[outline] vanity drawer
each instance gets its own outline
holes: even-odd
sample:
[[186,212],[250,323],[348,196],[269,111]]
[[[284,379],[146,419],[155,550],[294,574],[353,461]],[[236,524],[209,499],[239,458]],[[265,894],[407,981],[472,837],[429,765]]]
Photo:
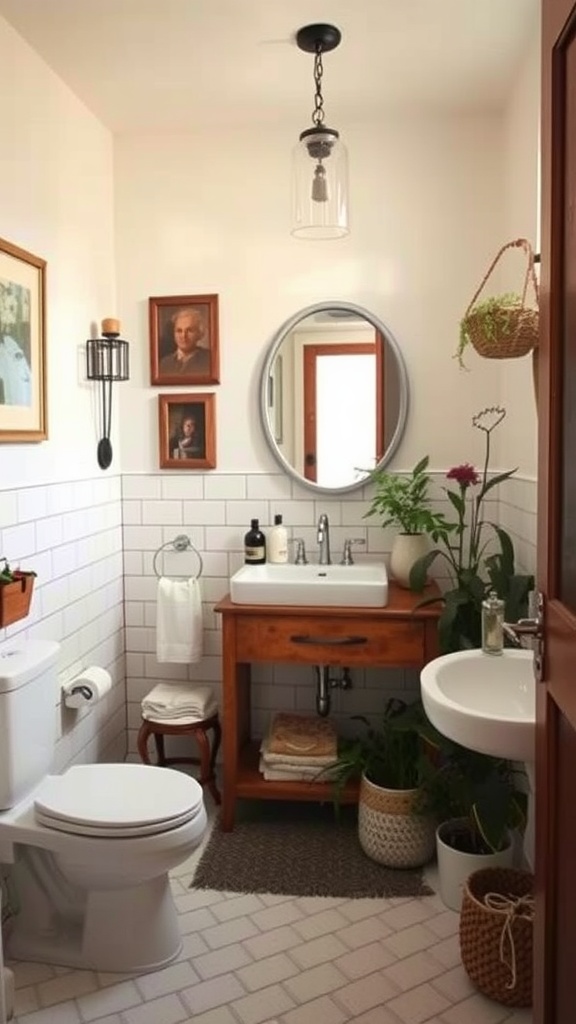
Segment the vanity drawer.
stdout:
[[420,666],[424,660],[424,637],[421,623],[403,620],[367,621],[360,616],[350,617],[285,615],[265,617],[255,616],[239,617],[236,626],[236,660],[240,662],[267,661],[340,665],[373,665]]

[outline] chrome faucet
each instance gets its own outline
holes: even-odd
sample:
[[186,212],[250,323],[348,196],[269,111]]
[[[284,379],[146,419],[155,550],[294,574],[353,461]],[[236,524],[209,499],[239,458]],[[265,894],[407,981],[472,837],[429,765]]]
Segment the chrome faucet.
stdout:
[[319,555],[318,564],[323,565],[331,565],[330,545],[329,522],[327,514],[321,514],[318,521],[317,534],[317,539],[319,547]]

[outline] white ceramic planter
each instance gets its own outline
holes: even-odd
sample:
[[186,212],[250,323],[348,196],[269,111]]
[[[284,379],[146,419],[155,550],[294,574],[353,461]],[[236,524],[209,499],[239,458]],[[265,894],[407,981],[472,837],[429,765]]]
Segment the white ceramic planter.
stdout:
[[436,846],[438,866],[440,896],[447,907],[460,912],[463,894],[463,887],[468,877],[475,871],[490,867],[511,867],[513,860],[513,848],[511,839],[506,849],[495,853],[481,854],[472,854],[459,851],[448,845],[442,838],[444,832],[452,826],[454,822],[445,822],[436,829]]
[[390,559],[390,568],[392,576],[399,585],[405,588],[409,588],[410,571],[414,563],[428,552],[429,548],[428,538],[426,534],[414,534],[398,533],[394,539]]

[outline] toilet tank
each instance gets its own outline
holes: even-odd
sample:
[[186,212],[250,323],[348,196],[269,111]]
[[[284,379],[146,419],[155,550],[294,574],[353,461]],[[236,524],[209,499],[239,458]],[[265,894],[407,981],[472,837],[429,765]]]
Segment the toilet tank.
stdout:
[[52,763],[57,735],[57,662],[60,645],[55,642],[14,639],[0,644],[0,810],[6,810],[12,807],[34,788],[49,771]]

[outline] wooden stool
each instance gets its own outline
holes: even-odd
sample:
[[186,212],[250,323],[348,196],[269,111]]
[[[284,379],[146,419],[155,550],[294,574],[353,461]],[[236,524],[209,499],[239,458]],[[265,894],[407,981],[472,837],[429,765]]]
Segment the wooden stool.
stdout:
[[[159,766],[169,766],[177,764],[200,765],[200,777],[198,781],[202,787],[207,786],[217,806],[221,803],[221,796],[216,784],[215,773],[215,763],[221,740],[221,729],[218,712],[206,719],[184,722],[177,724],[172,721],[143,719],[138,735],[137,742],[138,751],[143,763],[151,764],[148,749],[148,741],[150,734],[154,736]],[[165,757],[164,739],[166,735],[193,737],[199,746],[199,757]],[[213,730],[213,741],[211,750],[208,733]]]

